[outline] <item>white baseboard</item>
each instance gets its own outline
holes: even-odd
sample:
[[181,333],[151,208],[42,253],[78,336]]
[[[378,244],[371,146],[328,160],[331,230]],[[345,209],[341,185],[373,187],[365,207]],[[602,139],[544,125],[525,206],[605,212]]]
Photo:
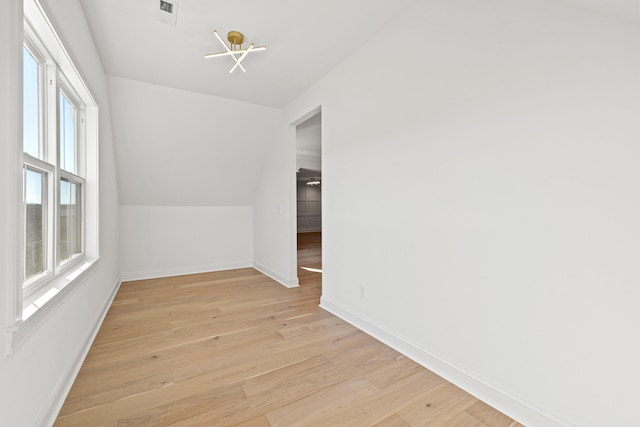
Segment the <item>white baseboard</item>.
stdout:
[[299,287],[299,282],[297,277],[289,279],[283,277],[275,273],[266,267],[258,263],[254,262],[253,267],[257,270],[286,287],[291,288]]
[[152,279],[184,275],[204,273],[208,272],[228,270],[252,267],[252,261],[243,261],[234,263],[201,265],[189,267],[170,268],[161,270],[141,272],[126,272],[122,274],[122,281],[124,282],[128,281]]
[[364,332],[391,347],[457,386],[524,425],[528,426],[553,427],[569,427],[570,425],[543,411],[530,405],[498,388],[486,381],[452,364],[428,351],[417,346],[400,336],[341,306],[322,296],[321,298],[320,307],[348,322]]
[[92,328],[91,332],[73,363],[64,375],[62,375],[54,388],[50,398],[48,407],[38,418],[34,424],[36,426],[53,426],[57,417],[89,351],[94,340],[120,287],[122,282],[120,279],[116,284],[105,304],[102,309],[100,315]]

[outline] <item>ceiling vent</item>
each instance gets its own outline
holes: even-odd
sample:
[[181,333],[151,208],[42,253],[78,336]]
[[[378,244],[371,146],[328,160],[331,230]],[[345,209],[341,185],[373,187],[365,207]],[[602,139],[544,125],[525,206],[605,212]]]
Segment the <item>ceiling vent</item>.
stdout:
[[156,11],[156,18],[161,22],[175,26],[177,21],[178,2],[174,0],[169,1],[163,0],[154,0],[157,8]]

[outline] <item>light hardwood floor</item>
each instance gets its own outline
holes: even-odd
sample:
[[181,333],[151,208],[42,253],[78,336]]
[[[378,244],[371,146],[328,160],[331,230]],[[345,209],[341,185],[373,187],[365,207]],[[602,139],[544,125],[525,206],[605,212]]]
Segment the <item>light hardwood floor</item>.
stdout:
[[402,426],[511,427],[520,425],[400,354],[318,307],[322,274],[304,268],[321,269],[320,233],[308,233],[299,237],[299,266],[300,288],[287,289],[252,269],[246,269],[123,283],[58,417],[55,426],[325,426]]

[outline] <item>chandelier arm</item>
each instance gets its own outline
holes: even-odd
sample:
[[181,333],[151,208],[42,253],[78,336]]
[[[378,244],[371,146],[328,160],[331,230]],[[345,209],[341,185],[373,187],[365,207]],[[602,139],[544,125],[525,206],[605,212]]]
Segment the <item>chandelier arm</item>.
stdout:
[[[233,55],[243,54],[248,49],[239,49],[241,50],[234,51],[230,51],[220,52],[205,54],[204,57],[207,58],[212,58],[224,56]],[[266,50],[266,46],[255,46],[251,49],[253,53],[254,52],[265,50]]]
[[216,37],[219,41],[225,48],[228,52],[232,52],[232,51],[229,45],[225,42],[217,31],[217,30],[214,29],[213,31]]
[[255,46],[252,42],[247,49],[242,49],[242,44],[244,37],[239,31],[230,31],[228,34],[230,44],[227,44],[222,38],[215,28],[214,30],[213,29],[214,34],[220,43],[224,46],[225,50],[224,52],[218,52],[206,54],[204,56],[205,58],[209,58],[225,56],[231,56],[235,63],[234,66],[230,69],[229,73],[233,73],[238,66],[244,73],[246,70],[242,64],[243,61],[249,52],[266,50],[266,46]]
[[223,45],[227,51],[234,60],[239,67],[246,73],[246,69],[238,62],[238,58],[236,58],[234,53],[221,37],[217,30],[214,30],[214,34]]
[[244,50],[240,51],[224,52],[220,52],[205,54],[204,57],[207,58],[212,58],[226,56],[240,54],[244,52]]
[[[235,69],[236,67],[241,66],[241,63],[248,54],[253,48],[254,47],[253,44],[250,44],[250,45],[242,54],[237,60],[235,65],[233,66],[229,72],[230,73],[232,73]],[[243,69],[243,71],[245,71],[246,72],[247,71]]]

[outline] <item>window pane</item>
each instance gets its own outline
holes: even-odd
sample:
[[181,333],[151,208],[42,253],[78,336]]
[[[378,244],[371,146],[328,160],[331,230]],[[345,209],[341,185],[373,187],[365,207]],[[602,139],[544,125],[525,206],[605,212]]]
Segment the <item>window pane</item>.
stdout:
[[60,93],[60,167],[65,170],[72,173],[76,173],[75,160],[76,162],[76,137],[75,133],[76,111],[75,107],[61,91]]
[[60,182],[60,239],[59,243],[60,261],[62,262],[71,258],[75,255],[81,253],[81,222],[80,185],[63,179]]
[[25,173],[25,243],[25,280],[44,272],[46,268],[45,246],[45,230],[43,226],[46,216],[44,211],[43,194],[43,188],[45,188],[45,176],[43,173],[26,168]]
[[38,63],[26,48],[23,48],[23,151],[35,157],[41,157],[39,139],[39,112]]

